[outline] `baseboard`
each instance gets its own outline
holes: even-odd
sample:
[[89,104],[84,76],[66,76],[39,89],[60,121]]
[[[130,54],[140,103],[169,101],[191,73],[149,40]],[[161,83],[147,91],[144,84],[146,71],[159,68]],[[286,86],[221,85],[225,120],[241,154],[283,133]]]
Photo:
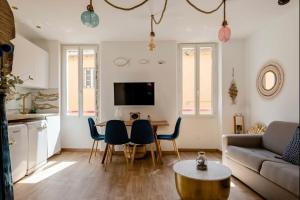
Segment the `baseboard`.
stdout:
[[[202,151],[212,153],[223,153],[218,149],[204,149],[188,148],[179,148],[179,152],[198,152]],[[92,149],[80,148],[62,148],[61,151],[64,152],[90,152],[91,150]],[[174,151],[161,151],[165,154],[174,154]],[[104,151],[99,151],[102,152]]]

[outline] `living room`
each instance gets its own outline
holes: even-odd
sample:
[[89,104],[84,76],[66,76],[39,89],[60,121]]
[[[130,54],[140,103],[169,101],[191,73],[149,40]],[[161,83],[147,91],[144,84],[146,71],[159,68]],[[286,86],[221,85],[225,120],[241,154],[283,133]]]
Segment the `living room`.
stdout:
[[[90,1],[45,1],[29,0],[25,2],[14,0],[0,0],[0,12],[1,76],[1,121],[2,173],[1,192],[2,199],[202,199],[299,199],[299,0],[238,1],[226,0],[175,1],[157,0],[131,0],[127,2],[118,0]],[[118,131],[112,131],[119,124]]]

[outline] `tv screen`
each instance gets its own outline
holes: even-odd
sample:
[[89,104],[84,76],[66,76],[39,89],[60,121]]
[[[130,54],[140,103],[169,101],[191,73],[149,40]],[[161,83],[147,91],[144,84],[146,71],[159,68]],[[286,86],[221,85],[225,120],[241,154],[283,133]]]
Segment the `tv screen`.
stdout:
[[150,82],[146,83],[114,83],[114,104],[117,105],[154,105],[155,99],[154,90],[155,92],[155,86],[154,82]]

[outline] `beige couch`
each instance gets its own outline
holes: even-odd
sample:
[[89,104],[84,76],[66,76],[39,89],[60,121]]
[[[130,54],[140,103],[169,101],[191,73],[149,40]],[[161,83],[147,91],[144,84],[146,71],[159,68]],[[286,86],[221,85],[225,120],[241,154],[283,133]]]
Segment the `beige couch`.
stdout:
[[294,200],[299,199],[299,166],[288,163],[276,157],[281,155],[295,132],[298,125],[299,124],[286,122],[272,122],[264,135],[223,135],[223,163],[231,169],[234,176],[243,182],[265,198],[269,200]]

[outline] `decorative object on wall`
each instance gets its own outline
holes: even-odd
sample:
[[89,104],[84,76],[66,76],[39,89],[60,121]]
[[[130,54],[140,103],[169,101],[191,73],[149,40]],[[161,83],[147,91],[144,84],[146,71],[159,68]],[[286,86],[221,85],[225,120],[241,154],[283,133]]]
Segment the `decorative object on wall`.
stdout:
[[94,8],[92,2],[92,0],[90,0],[90,4],[88,5],[87,6],[87,11],[84,11],[81,15],[81,21],[84,25],[88,27],[93,28],[97,27],[99,24],[99,16],[95,13]]
[[141,113],[139,112],[130,112],[130,120],[134,120],[132,121],[140,119],[140,117]]
[[235,80],[235,76],[234,78],[235,74],[234,69],[233,67],[232,74],[232,79],[230,87],[228,92],[230,97],[231,97],[232,100],[232,104],[236,104],[236,98],[238,94],[238,91],[237,86]]
[[158,63],[158,64],[162,65],[166,63],[167,62],[163,60],[159,60]]
[[284,72],[280,65],[277,63],[273,62],[269,62],[260,70],[257,76],[256,85],[258,93],[264,98],[267,99],[271,99],[275,97],[281,90],[283,86],[284,80]]
[[265,132],[267,128],[264,124],[260,123],[258,123],[256,124],[248,130],[248,133],[251,134],[261,134],[265,133]]
[[240,112],[239,114],[235,114],[233,118],[234,122],[234,133],[237,134],[241,134],[245,133],[244,118],[244,117]]
[[[210,14],[214,13],[220,9],[223,5],[223,12],[224,14],[222,26],[219,32],[219,40],[222,42],[226,42],[230,40],[231,35],[231,31],[229,27],[228,28],[228,23],[226,19],[226,1],[228,0],[221,0],[221,1],[216,8],[208,11],[202,9],[197,6],[189,0],[185,1],[193,8],[199,12],[203,13],[204,14]],[[151,25],[150,30],[150,40],[148,46],[150,51],[152,51],[156,48],[155,39],[156,33],[155,35],[154,29],[154,25],[159,25],[162,21],[165,15],[166,10],[167,8],[168,0],[165,0],[164,6],[160,14],[160,15],[159,19],[156,19],[154,14],[151,14],[150,17],[151,22],[150,25]],[[133,10],[142,6],[146,3],[150,1],[151,0],[143,0],[142,2],[130,7],[123,7],[116,5],[108,0],[104,0],[107,4],[117,9],[125,11],[129,11]]]
[[13,186],[10,155],[9,149],[8,130],[8,123],[6,113],[6,94],[11,90],[15,88],[15,85],[24,83],[19,78],[11,74],[12,70],[14,46],[10,41],[15,38],[15,28],[14,17],[11,9],[7,1],[8,0],[0,0],[0,44],[1,48],[0,61],[0,199],[10,200],[14,200]]
[[138,63],[143,65],[148,64],[151,62],[147,59],[140,59],[138,62]]
[[124,67],[130,63],[130,59],[129,59],[122,57],[117,57],[114,61],[113,59],[113,64],[118,67]]

